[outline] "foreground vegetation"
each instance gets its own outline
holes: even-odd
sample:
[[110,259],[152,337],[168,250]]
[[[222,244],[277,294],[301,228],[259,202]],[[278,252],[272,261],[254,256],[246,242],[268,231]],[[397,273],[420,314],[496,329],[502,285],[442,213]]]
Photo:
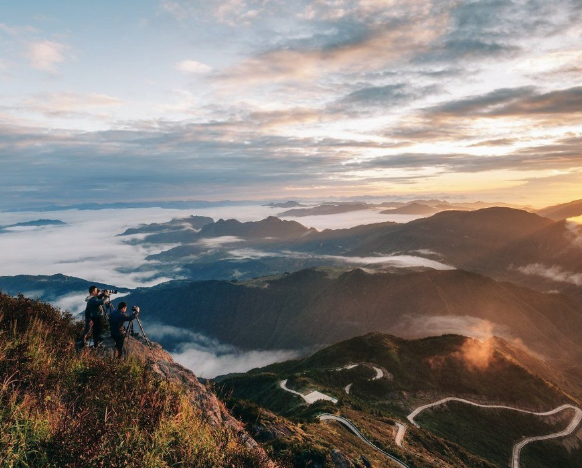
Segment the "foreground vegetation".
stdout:
[[175,466],[214,467],[224,466],[235,467],[261,466],[261,461],[225,428],[210,426],[199,408],[193,406],[182,388],[158,379],[144,364],[131,358],[121,361],[97,355],[91,349],[77,354],[74,348],[74,337],[80,333],[80,324],[75,322],[69,314],[63,314],[49,305],[21,297],[13,298],[0,293],[0,466],[5,468],[28,467],[171,467]]

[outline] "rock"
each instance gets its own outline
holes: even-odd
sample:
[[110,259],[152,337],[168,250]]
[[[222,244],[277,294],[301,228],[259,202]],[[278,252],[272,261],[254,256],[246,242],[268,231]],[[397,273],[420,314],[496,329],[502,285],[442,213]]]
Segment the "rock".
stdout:
[[[159,344],[152,342],[146,343],[141,336],[126,337],[124,351],[129,355],[135,357],[144,363],[159,379],[179,384],[184,387],[185,391],[193,405],[201,409],[211,426],[222,426],[227,428],[248,448],[256,452],[264,462],[262,466],[266,468],[278,468],[276,464],[270,460],[262,448],[245,430],[241,422],[235,419],[213,393],[206,387],[200,383],[193,372],[174,361],[170,354],[163,349]],[[104,339],[100,353],[109,356],[114,355],[114,342],[110,337]]]
[[336,449],[334,449],[331,453],[331,458],[335,468],[351,468],[352,465],[349,459],[340,451]]

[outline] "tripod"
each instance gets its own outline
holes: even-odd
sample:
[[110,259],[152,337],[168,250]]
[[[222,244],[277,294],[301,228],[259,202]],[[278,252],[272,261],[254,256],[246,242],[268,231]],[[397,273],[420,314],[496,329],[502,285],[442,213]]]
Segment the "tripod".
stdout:
[[[151,348],[152,344],[148,337],[140,320],[139,317],[136,316],[134,319],[137,323],[141,332],[141,334],[146,344]],[[127,332],[129,336],[133,336],[134,334],[133,320],[129,322]]]

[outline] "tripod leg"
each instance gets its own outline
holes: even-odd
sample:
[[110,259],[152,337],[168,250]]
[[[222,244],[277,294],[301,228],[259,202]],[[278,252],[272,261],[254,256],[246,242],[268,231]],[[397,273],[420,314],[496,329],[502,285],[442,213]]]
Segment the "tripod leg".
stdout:
[[151,343],[146,334],[142,324],[138,317],[136,317],[135,320],[136,320],[144,338],[144,339],[148,345],[151,345]]

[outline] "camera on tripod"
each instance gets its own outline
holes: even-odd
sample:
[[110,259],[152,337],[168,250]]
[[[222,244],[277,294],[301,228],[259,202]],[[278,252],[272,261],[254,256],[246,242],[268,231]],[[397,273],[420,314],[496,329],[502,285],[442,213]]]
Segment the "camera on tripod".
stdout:
[[132,306],[131,310],[135,312],[139,310],[138,309],[137,306]]
[[101,293],[101,295],[110,296],[108,295],[114,294],[118,294],[118,290],[102,290]]

